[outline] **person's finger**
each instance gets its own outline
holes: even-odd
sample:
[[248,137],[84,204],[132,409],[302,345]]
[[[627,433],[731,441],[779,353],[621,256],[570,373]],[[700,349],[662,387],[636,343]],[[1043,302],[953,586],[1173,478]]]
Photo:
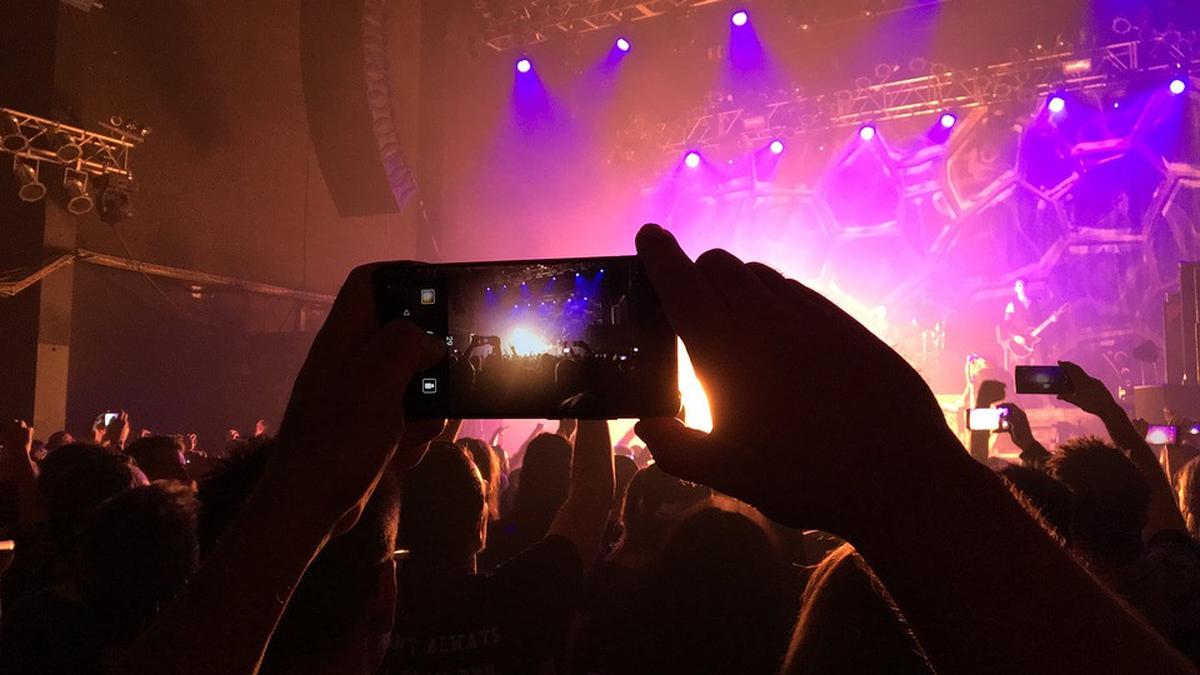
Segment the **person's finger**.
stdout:
[[636,434],[642,440],[660,468],[678,478],[720,488],[722,456],[709,434],[687,427],[676,418],[648,418],[636,422]]
[[340,289],[325,321],[315,337],[312,346],[297,378],[297,384],[306,384],[310,381],[322,382],[325,378],[334,376],[348,365],[379,328],[374,299],[373,276],[381,264],[374,263],[360,266],[351,271]]
[[701,340],[709,333],[706,329],[711,323],[712,312],[711,305],[715,294],[702,273],[683,251],[673,236],[658,225],[648,224],[641,228],[635,240],[638,256],[661,302],[671,326],[685,342]]
[[705,277],[718,298],[724,301],[724,312],[735,312],[752,315],[769,309],[770,295],[766,287],[754,272],[747,267],[739,258],[722,249],[712,249],[701,254],[697,259],[695,265]]

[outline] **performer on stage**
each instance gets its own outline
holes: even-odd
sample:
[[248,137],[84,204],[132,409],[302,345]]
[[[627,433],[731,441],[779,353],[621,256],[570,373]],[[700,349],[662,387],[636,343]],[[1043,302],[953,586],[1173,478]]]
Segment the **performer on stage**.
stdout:
[[1004,352],[1004,369],[1009,372],[1017,365],[1030,365],[1039,359],[1048,360],[1049,356],[1044,348],[1038,349],[1042,334],[1067,311],[1068,306],[1064,305],[1051,313],[1047,313],[1042,304],[1028,293],[1026,281],[1018,277],[1013,286],[1014,297],[1006,304],[1002,323],[997,328],[997,335]]

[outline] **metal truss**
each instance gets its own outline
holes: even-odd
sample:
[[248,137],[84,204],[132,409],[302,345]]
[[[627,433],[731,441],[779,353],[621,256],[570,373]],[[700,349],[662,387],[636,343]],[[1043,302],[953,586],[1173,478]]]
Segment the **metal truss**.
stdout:
[[501,52],[544,42],[562,35],[597,31],[624,23],[641,21],[688,9],[720,3],[724,0],[525,0],[488,12],[485,16],[483,41],[488,47]]
[[77,172],[97,176],[116,175],[131,179],[130,153],[136,144],[124,138],[111,137],[6,108],[0,108],[0,122],[4,122],[3,137],[0,150],[21,158],[37,162],[45,162],[62,166]]
[[1055,53],[973,69],[947,70],[907,79],[874,83],[814,96],[787,96],[753,108],[702,109],[698,114],[659,126],[662,133],[656,144],[664,151],[714,147],[734,137],[751,143],[817,131],[931,114],[950,109],[958,111],[1013,101],[1028,102],[1052,92],[1075,92],[1099,90],[1124,84],[1132,74],[1172,70],[1182,65],[1200,69],[1200,52],[1193,55],[1158,39],[1118,43],[1083,51]]

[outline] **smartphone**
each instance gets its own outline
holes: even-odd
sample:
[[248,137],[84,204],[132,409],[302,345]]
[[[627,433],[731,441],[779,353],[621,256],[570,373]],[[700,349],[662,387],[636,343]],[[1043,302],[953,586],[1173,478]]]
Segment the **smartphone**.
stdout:
[[1068,394],[1074,391],[1073,386],[1059,366],[1016,366],[1014,376],[1017,393],[1030,394]]
[[117,413],[107,412],[103,414],[103,423],[106,428],[114,422],[119,416]]
[[967,420],[969,431],[996,431],[1001,432],[1008,431],[1008,410],[1004,408],[977,408],[968,410]]
[[398,262],[385,264],[376,271],[373,280],[378,316],[383,323],[405,318],[446,343],[447,359],[414,377],[405,396],[405,413],[412,418],[484,419],[555,419],[567,417],[603,419],[674,415],[679,408],[676,338],[640,263],[634,256],[445,264]]
[[1165,445],[1177,443],[1179,428],[1173,425],[1150,425],[1147,430],[1145,439],[1147,443],[1154,445]]

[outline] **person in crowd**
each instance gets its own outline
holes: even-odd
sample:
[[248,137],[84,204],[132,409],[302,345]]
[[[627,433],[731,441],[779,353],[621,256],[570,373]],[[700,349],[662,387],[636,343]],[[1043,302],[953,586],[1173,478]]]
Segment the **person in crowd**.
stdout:
[[104,501],[91,512],[81,530],[68,580],[25,597],[13,607],[0,636],[0,673],[101,673],[109,661],[144,628],[161,606],[169,603],[194,571],[197,561],[194,501],[190,490],[178,484],[163,482],[130,488]]
[[185,448],[181,440],[171,436],[148,436],[132,441],[124,451],[137,462],[137,464],[150,480],[167,480],[176,481],[188,485],[194,485],[193,480],[189,473],[184,453]]
[[80,528],[91,511],[103,501],[134,487],[149,484],[146,476],[128,456],[110,449],[86,443],[76,443],[63,446],[47,457],[40,467],[36,486],[39,509],[35,512],[25,511],[16,538],[16,551],[12,567],[5,574],[3,580],[3,595],[6,605],[15,602],[18,598],[61,583],[69,577],[70,564]]
[[[720,249],[690,260],[667,230],[648,224],[637,235],[638,255],[674,329],[680,335],[713,402],[713,432],[691,430],[673,418],[642,419],[636,430],[664,471],[747,502],[784,526],[832,531],[852,543],[900,608],[934,668],[940,672],[1114,672],[1195,673],[1194,667],[1075,561],[1011,493],[1002,479],[964,453],[927,386],[903,359],[824,297],[760,264],[746,264]],[[356,269],[344,285],[297,378],[273,454],[251,495],[184,591],[151,624],[113,669],[138,674],[256,673],[277,625],[308,565],[336,536],[352,529],[389,466],[412,467],[441,426],[405,421],[400,402],[413,375],[444,360],[444,346],[403,320],[379,326],[371,289],[372,265]],[[611,496],[611,472],[603,506],[585,517],[564,507],[570,522],[598,521],[589,547],[597,551]],[[862,409],[881,411],[870,425],[857,424]],[[1014,648],[1013,626],[1021,627],[1019,648]]]
[[822,675],[828,673],[854,673],[858,675],[932,675],[934,671],[915,636],[891,598],[865,562],[850,545],[845,544],[830,553],[814,570],[802,597],[800,614],[794,628],[781,675]]
[[1187,530],[1194,540],[1200,541],[1200,456],[1189,461],[1182,467],[1176,480],[1179,505],[1184,518]]
[[[333,673],[368,675],[376,671],[389,642],[396,596],[396,567],[393,559],[400,510],[400,495],[397,479],[385,473],[354,526],[331,541],[308,567],[278,625],[262,662],[261,672],[282,674]],[[273,454],[278,451],[273,440],[260,438],[215,466],[200,484],[197,494],[200,505],[198,528],[202,554],[210,557],[235,518],[245,509]]]
[[[598,554],[613,495],[612,455],[605,422],[590,421],[581,423],[572,455],[568,455],[569,494],[542,538],[486,575],[477,574],[476,556],[488,541],[486,486],[476,464],[461,447],[447,443],[433,443],[423,460],[403,475],[399,545],[409,551],[401,569],[395,631],[381,673],[413,673],[476,672],[513,673],[539,672],[561,660],[569,621],[580,600],[585,572]],[[527,463],[538,453],[531,448]]]
[[487,499],[489,520],[499,520],[501,516],[500,505],[501,481],[501,465],[499,457],[493,448],[487,443],[481,440],[472,438],[462,438],[457,440],[457,444],[469,453],[479,470],[485,484]]
[[744,515],[708,506],[685,517],[671,533],[660,555],[651,565],[636,613],[609,617],[619,625],[608,625],[606,661],[594,666],[596,673],[741,673],[746,675],[778,673],[786,649],[788,632],[795,616],[796,600],[786,579],[780,552],[759,525]]
[[568,438],[558,433],[542,433],[531,440],[525,451],[519,479],[511,508],[491,531],[488,545],[481,562],[484,570],[493,569],[543,538],[569,493],[571,477],[571,445]]
[[623,656],[628,653],[630,641],[641,634],[643,624],[630,622],[629,617],[642,616],[648,612],[649,591],[653,583],[649,569],[660,556],[672,528],[691,512],[703,506],[711,496],[711,489],[678,480],[653,464],[637,472],[627,489],[619,520],[622,534],[613,551],[597,563],[588,577],[578,636],[572,646],[571,671],[581,673],[590,673],[628,663]]

